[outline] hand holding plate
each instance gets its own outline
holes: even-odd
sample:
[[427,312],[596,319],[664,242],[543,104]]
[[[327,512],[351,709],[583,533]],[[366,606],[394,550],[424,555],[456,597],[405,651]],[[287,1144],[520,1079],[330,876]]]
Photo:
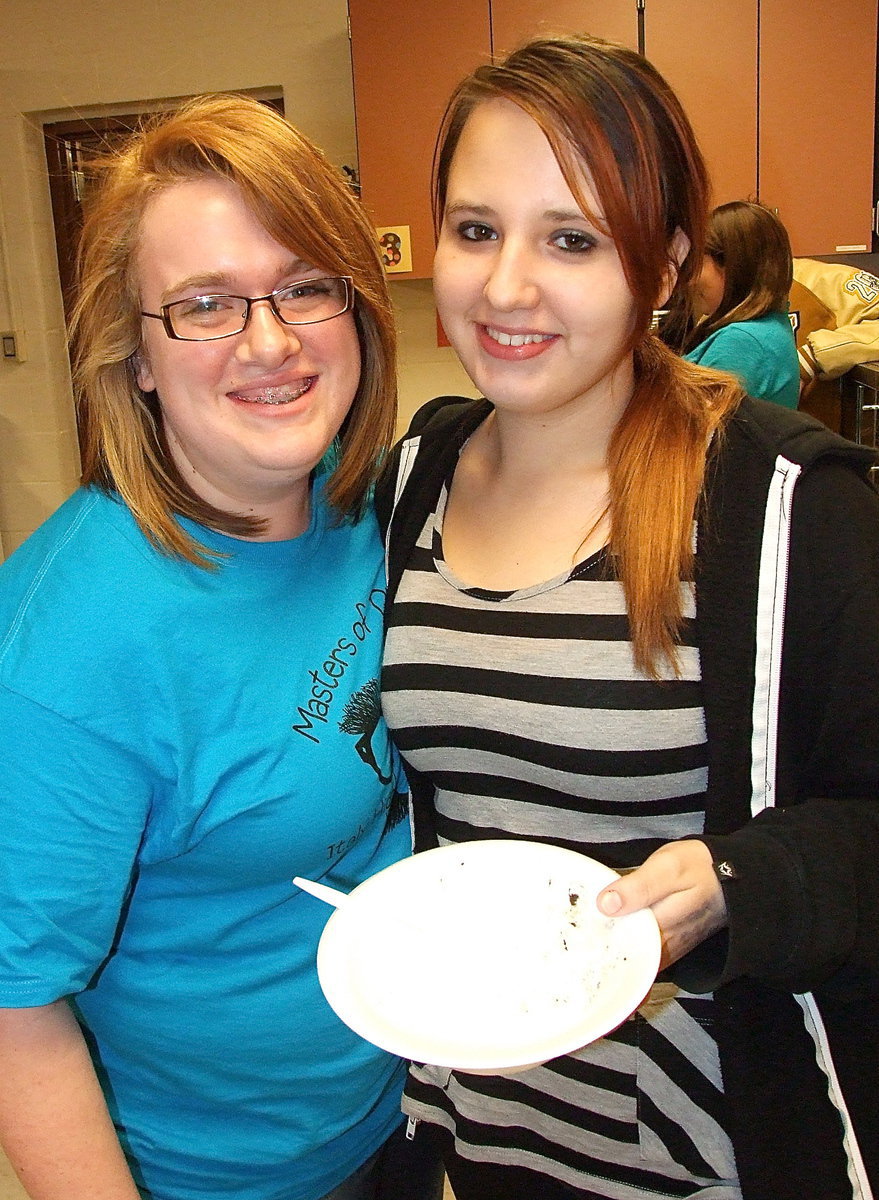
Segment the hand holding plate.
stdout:
[[710,850],[698,839],[667,843],[647,858],[641,866],[605,887],[598,896],[598,909],[609,916],[619,916],[650,908],[656,918],[662,938],[662,967],[670,965],[727,924],[727,910],[721,886],[714,870]]

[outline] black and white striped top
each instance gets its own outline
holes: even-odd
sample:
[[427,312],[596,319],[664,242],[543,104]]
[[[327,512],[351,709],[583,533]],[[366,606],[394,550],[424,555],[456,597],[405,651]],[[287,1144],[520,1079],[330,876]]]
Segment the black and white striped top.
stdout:
[[[683,634],[679,676],[650,681],[634,667],[623,592],[603,551],[546,584],[505,594],[463,587],[443,560],[441,535],[446,489],[420,537],[389,615],[383,684],[385,714],[403,754],[436,788],[437,828],[441,843],[496,836],[517,836],[564,845],[617,867],[634,866],[661,843],[701,832],[707,769],[698,650]],[[723,1126],[723,1099],[710,996],[693,996],[659,983],[638,1013],[613,1034],[569,1056],[512,1077],[466,1075],[430,1067],[413,1067],[404,1106],[409,1114],[455,1130],[458,1153],[477,1161],[517,1165],[552,1176],[589,1195],[617,1200],[698,1197],[702,1200],[740,1200],[732,1150]],[[694,614],[693,588],[684,584],[688,629]]]

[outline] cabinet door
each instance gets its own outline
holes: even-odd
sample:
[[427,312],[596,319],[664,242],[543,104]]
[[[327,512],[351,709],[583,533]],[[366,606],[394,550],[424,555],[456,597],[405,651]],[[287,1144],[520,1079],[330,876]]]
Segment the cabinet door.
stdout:
[[638,42],[637,0],[545,0],[538,6],[531,0],[491,0],[492,47],[495,58],[502,56],[530,37],[546,34],[585,33],[622,43],[636,50]]
[[675,89],[693,125],[711,174],[714,204],[755,197],[757,188],[757,112],[758,0],[647,0],[645,10],[645,53]]
[[845,4],[804,6],[801,0],[761,0],[759,192],[761,200],[778,211],[790,235],[795,256],[807,256],[870,248],[875,107],[877,0],[846,0]]
[[363,199],[376,226],[410,226],[413,271],[398,278],[426,278],[431,274],[434,245],[429,192],[431,164],[438,126],[448,98],[459,81],[490,55],[489,10],[488,0],[456,0],[451,9],[432,0],[349,0],[349,8],[359,166]]

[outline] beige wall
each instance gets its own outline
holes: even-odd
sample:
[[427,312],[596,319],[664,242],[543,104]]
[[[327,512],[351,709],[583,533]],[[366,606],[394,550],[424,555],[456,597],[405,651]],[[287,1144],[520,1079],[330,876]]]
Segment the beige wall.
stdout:
[[[0,43],[0,330],[15,329],[23,339],[27,362],[0,361],[0,557],[15,548],[77,485],[78,460],[41,122],[124,110],[201,91],[282,88],[288,116],[318,142],[338,165],[356,163],[346,0],[247,0],[214,0],[210,6],[184,0],[3,0],[4,37]],[[406,341],[401,374],[404,411],[436,392],[459,389],[462,379],[450,350],[437,350],[429,291],[422,285],[403,283],[394,286]]]
[[428,399],[440,394],[454,394],[474,396],[479,394],[464,371],[450,347],[437,347],[436,319],[431,282],[427,280],[407,280],[391,283],[391,293],[395,306],[399,336],[399,398],[398,431],[403,433],[413,412]]

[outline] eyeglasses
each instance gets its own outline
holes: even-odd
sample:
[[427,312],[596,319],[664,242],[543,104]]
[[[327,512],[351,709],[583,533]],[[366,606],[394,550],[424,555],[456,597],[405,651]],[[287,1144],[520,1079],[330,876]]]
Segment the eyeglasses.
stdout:
[[279,289],[265,296],[251,297],[223,294],[199,295],[162,305],[159,313],[141,312],[142,316],[161,320],[168,338],[186,341],[205,341],[222,339],[242,332],[248,324],[253,304],[264,301],[269,303],[275,316],[283,324],[293,326],[319,323],[342,315],[352,309],[354,294],[352,277],[342,276],[306,279]]

